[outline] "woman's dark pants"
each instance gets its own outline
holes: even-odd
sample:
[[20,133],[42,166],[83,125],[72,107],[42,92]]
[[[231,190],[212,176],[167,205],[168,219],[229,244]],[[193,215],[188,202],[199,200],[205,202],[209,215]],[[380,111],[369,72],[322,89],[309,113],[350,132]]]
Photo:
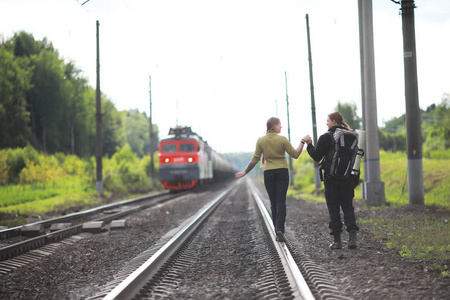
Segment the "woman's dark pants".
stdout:
[[270,200],[273,223],[275,228],[275,232],[281,231],[283,234],[285,231],[286,207],[286,197],[287,191],[289,184],[289,174],[288,169],[284,168],[276,169],[264,171],[264,184]]
[[354,209],[352,202],[354,197],[354,189],[351,180],[337,181],[326,177],[324,181],[325,191],[325,196],[330,218],[329,227],[331,230],[330,235],[339,235],[342,231],[343,225],[341,221],[340,208],[342,208],[346,230],[349,232],[354,230],[358,232],[359,228],[356,224]]

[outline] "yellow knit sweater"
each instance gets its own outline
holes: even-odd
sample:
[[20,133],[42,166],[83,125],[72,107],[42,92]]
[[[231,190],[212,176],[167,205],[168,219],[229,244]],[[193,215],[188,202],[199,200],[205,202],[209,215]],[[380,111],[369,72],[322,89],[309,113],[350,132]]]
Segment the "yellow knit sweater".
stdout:
[[278,169],[283,168],[288,168],[288,166],[286,158],[285,153],[288,153],[292,158],[297,158],[296,151],[286,137],[277,134],[277,132],[273,130],[269,130],[265,136],[261,137],[257,140],[256,147],[252,160],[255,164],[258,163],[262,155],[264,156],[265,162],[264,170]]

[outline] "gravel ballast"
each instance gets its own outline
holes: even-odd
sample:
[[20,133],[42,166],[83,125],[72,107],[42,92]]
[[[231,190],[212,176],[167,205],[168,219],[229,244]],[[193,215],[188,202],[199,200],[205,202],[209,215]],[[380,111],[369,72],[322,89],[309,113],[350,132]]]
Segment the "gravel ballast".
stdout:
[[[133,258],[157,243],[160,238],[170,230],[177,227],[212,198],[213,191],[219,188],[216,184],[193,191],[181,200],[168,202],[126,218],[129,228],[96,234],[88,234],[72,245],[61,245],[55,253],[33,263],[27,268],[19,268],[5,275],[0,275],[0,299],[84,299],[100,291],[101,287],[114,279],[114,275]],[[428,269],[433,262],[427,262],[404,258],[372,237],[370,231],[360,224],[361,229],[358,234],[358,247],[355,251],[346,248],[347,235],[343,234],[344,248],[340,250],[329,250],[331,237],[328,233],[328,215],[325,203],[314,203],[288,197],[287,206],[286,236],[295,248],[329,274],[333,282],[347,297],[355,299],[447,299],[450,292],[450,279]],[[252,249],[245,249],[245,246],[254,247],[254,243],[245,243],[249,225],[248,220],[240,220],[237,216],[230,219],[229,229],[238,231],[227,235],[227,242],[223,241],[223,233],[219,230],[210,230],[211,240],[216,240],[222,250],[228,245],[239,245],[240,253],[251,253]],[[449,213],[435,210],[425,210],[421,207],[409,206],[392,209],[367,210],[356,201],[355,206],[356,217],[392,217],[392,215],[413,214],[428,215]],[[213,296],[217,299],[247,299],[252,294],[231,292],[228,296],[224,286],[217,286],[217,293],[207,279],[214,274],[204,274],[204,282],[208,284],[208,292],[204,296]],[[224,264],[222,273],[235,274],[237,269],[240,275],[248,273],[250,283],[252,266],[245,267],[245,260],[237,265],[232,263]],[[205,271],[209,268],[208,261],[213,262],[222,259],[223,255],[219,257],[219,251],[209,251],[210,256],[204,257]],[[264,200],[268,200],[262,183],[254,181]],[[250,197],[247,193],[232,201],[245,201]],[[201,270],[196,266],[195,270],[198,281],[202,281]],[[448,265],[449,261],[438,261],[439,265]],[[182,293],[175,293],[178,297],[182,298]],[[235,180],[227,184],[236,184]],[[204,245],[210,249],[213,245]],[[241,223],[247,226],[237,226]]]

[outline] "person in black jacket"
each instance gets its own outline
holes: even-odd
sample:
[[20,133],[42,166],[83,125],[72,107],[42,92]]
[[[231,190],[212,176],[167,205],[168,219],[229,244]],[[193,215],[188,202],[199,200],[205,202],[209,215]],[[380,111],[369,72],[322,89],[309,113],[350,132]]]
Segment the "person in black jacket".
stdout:
[[[327,175],[327,170],[324,170],[323,178],[325,190],[325,197],[330,217],[329,227],[331,230],[330,234],[334,236],[334,240],[330,247],[332,249],[342,249],[341,234],[343,226],[341,221],[340,208],[342,208],[346,229],[349,234],[349,238],[348,249],[356,249],[356,234],[359,228],[356,224],[354,209],[353,205],[354,191],[355,186],[353,178],[348,178],[344,180],[336,180]],[[320,136],[318,141],[316,147],[313,146],[311,137],[309,135],[305,140],[307,144],[307,150],[311,158],[318,162],[323,159],[327,160],[327,155],[330,151],[333,143],[332,138],[333,133],[339,128],[351,130],[348,124],[344,123],[342,115],[338,112],[334,112],[328,115],[327,121],[328,131],[332,134],[326,133]],[[328,165],[326,162],[321,165]]]

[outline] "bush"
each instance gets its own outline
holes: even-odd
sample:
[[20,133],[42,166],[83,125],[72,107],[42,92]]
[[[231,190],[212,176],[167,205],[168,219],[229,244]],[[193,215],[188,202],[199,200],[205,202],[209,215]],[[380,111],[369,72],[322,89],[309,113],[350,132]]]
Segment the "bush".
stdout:
[[7,167],[3,166],[3,169],[8,168],[7,179],[3,180],[2,184],[17,183],[20,181],[20,174],[26,166],[26,158],[30,161],[37,161],[39,153],[31,146],[28,146],[24,148],[10,149],[6,149],[0,150],[1,156],[6,156],[6,159],[2,158],[6,163]]
[[37,161],[33,161],[27,158],[25,160],[25,168],[23,168],[19,175],[20,180],[18,181],[22,184],[45,183],[53,183],[62,180],[67,174],[62,167],[60,167],[57,159],[53,156],[39,155]]
[[0,185],[4,185],[8,183],[9,177],[9,172],[10,168],[7,164],[7,156],[5,152],[6,151],[0,151]]
[[111,159],[103,159],[104,186],[105,190],[112,192],[139,191],[153,187],[151,181],[147,173],[147,167],[149,163],[149,158],[140,159],[133,153],[131,148],[129,145],[125,145],[115,153]]

